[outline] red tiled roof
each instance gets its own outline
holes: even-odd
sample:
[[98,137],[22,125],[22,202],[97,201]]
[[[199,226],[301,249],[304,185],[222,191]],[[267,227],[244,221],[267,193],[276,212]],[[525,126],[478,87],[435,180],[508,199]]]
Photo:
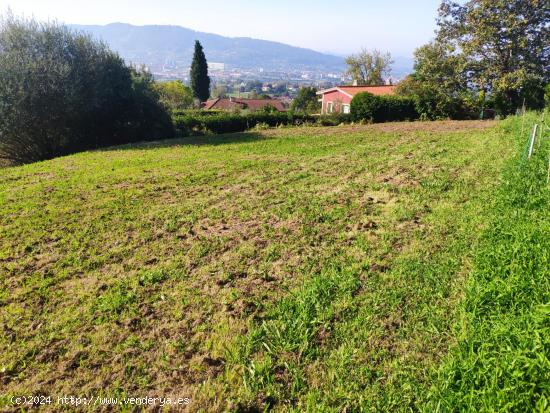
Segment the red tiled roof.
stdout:
[[221,99],[217,98],[215,99],[209,100],[203,103],[202,106],[203,108],[207,110],[212,109],[212,107]]
[[255,99],[233,98],[234,99],[226,98],[217,98],[206,102],[205,101],[203,108],[206,109],[213,109],[230,110],[236,108],[247,109],[253,111],[259,110],[267,106],[271,106],[281,112],[286,110],[283,104],[280,100],[272,99]]
[[395,93],[396,85],[384,85],[382,86],[342,86],[338,88],[354,96],[358,93],[363,92],[367,92],[376,95],[387,95]]
[[376,95],[390,95],[395,93],[396,85],[381,85],[379,86],[338,86],[330,89],[324,90],[317,92],[317,94],[323,94],[331,92],[337,90],[339,90],[351,96],[354,96],[359,93],[363,92],[367,92]]

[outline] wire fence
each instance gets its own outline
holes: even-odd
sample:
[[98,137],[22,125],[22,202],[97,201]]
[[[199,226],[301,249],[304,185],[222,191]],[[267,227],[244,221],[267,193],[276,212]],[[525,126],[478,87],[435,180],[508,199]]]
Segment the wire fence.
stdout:
[[[532,157],[535,150],[541,150],[544,146],[542,145],[544,140],[550,137],[550,126],[548,123],[547,111],[546,110],[541,113],[540,120],[534,123],[532,127],[529,131],[529,136],[524,149],[521,159],[522,162],[526,160],[529,161]],[[521,133],[523,138],[525,131],[525,117],[526,111],[524,106],[522,109],[522,122]],[[547,179],[547,184],[550,184],[550,150],[548,156]]]

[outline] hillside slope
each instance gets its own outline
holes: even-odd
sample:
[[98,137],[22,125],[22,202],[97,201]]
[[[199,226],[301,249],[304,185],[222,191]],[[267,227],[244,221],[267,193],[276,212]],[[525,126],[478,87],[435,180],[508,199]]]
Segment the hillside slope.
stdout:
[[0,377],[5,394],[95,395],[109,397],[190,397],[189,410],[264,409],[310,411],[370,410],[405,411],[425,405],[436,369],[454,344],[453,327],[458,322],[467,276],[471,267],[472,248],[486,222],[488,205],[504,164],[515,150],[514,137],[498,124],[479,122],[419,122],[326,128],[291,128],[203,138],[196,142],[180,140],[95,151],[3,170],[0,179]]

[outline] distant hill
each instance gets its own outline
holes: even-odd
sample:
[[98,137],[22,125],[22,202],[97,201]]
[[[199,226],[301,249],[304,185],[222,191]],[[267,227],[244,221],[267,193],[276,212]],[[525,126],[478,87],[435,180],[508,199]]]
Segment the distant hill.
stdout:
[[95,25],[71,25],[72,28],[90,33],[95,37],[103,40],[112,48],[120,53],[122,57],[135,63],[160,64],[171,61],[183,64],[191,61],[195,39],[203,44],[207,58],[211,62],[223,63],[231,67],[245,68],[260,68],[284,70],[292,69],[340,71],[345,68],[344,58],[275,42],[242,37],[233,38],[212,34],[194,31],[183,27],[158,25],[138,26],[121,23],[114,23],[103,26]]

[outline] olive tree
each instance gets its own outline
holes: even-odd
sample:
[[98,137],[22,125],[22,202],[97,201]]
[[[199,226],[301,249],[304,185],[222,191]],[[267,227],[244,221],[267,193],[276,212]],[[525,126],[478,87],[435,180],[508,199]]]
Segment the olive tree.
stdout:
[[[24,163],[46,159],[80,150],[141,140],[168,137],[173,133],[170,119],[160,105],[152,87],[152,78],[136,83],[143,76],[138,70],[126,66],[120,57],[108,49],[106,45],[80,33],[73,32],[65,26],[55,23],[41,23],[31,19],[20,19],[9,14],[0,21],[0,158],[13,163]],[[141,117],[145,112],[149,118]]]

